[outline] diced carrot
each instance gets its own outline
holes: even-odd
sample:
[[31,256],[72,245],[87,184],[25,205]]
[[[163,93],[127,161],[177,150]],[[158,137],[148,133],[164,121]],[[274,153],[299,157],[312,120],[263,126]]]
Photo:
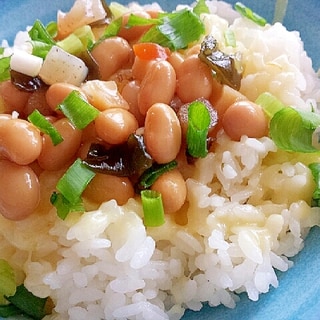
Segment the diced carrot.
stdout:
[[169,49],[155,43],[148,42],[146,43],[137,43],[133,45],[133,48],[135,55],[141,59],[146,60],[165,60],[169,57],[170,53]]

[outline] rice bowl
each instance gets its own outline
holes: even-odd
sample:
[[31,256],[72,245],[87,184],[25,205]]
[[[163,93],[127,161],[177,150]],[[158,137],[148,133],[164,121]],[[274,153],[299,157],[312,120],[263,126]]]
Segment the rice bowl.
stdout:
[[[299,268],[299,257],[308,254],[308,248],[292,260],[304,246],[304,239],[312,226],[320,225],[319,211],[307,205],[314,186],[307,164],[312,160],[298,154],[295,158],[279,151],[271,139],[266,136],[258,139],[243,137],[238,142],[232,141],[223,133],[218,133],[214,152],[196,162],[194,169],[186,168],[188,196],[187,228],[183,221],[177,224],[175,218],[168,218],[163,226],[146,230],[142,220],[143,214],[140,202],[132,198],[121,207],[111,200],[79,217],[75,215],[64,221],[57,219],[53,208],[43,220],[31,219],[14,224],[1,218],[2,252],[6,252],[3,257],[18,265],[20,260],[25,261],[24,270],[27,274],[24,285],[36,295],[44,297],[49,296],[55,301],[55,312],[59,313],[48,318],[93,319],[97,318],[178,319],[183,315],[185,308],[197,311],[201,309],[203,301],[213,308],[221,304],[232,309],[206,308],[194,314],[187,312],[183,319],[215,316],[227,319],[244,312],[243,308],[249,307],[242,291],[261,306],[265,297],[281,295],[281,281]],[[311,62],[304,52],[298,34],[290,33],[291,39],[285,29],[279,24],[254,34],[256,27],[246,20],[237,20],[232,27],[237,37],[248,71],[243,80],[243,93],[254,101],[265,91],[270,91],[285,103],[308,111],[320,100],[319,81],[313,72]],[[225,27],[226,20],[215,17],[213,23],[209,18],[205,23],[218,39],[223,35],[215,26]],[[307,246],[317,241],[318,231],[315,226],[306,241]],[[262,47],[269,46],[280,51],[279,59],[273,59],[274,50],[259,53]],[[283,41],[280,46],[271,39],[274,31]],[[261,318],[273,308],[270,302],[261,312]],[[292,42],[296,48],[288,61],[281,54],[290,55]],[[269,72],[257,75],[256,69],[270,68]],[[306,76],[293,66],[301,64]],[[288,94],[283,94],[283,87],[278,84],[287,84]],[[34,248],[32,260],[28,256],[30,247]],[[277,70],[281,67],[289,72],[285,75]],[[295,308],[289,316],[298,316]],[[271,36],[265,43],[265,37],[269,32]],[[245,48],[254,47],[253,54]],[[296,258],[298,263],[290,270]],[[264,65],[264,59],[271,61]],[[26,231],[26,225],[33,227]],[[274,269],[285,273],[280,275]],[[241,295],[241,303],[236,293]]]

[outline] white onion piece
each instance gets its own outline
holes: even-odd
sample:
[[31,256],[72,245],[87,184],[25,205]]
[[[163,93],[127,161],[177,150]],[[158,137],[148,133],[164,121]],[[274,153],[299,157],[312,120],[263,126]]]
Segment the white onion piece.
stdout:
[[15,50],[10,60],[10,68],[13,70],[29,76],[34,77],[38,75],[42,66],[43,62],[43,59],[39,57],[30,54],[24,51],[20,50]]
[[62,49],[56,46],[53,46],[48,53],[45,59],[41,69],[39,75],[44,82],[49,85],[59,82],[63,82],[75,85],[76,86],[80,86],[85,79],[88,73],[88,69],[83,61],[77,57],[68,53]]

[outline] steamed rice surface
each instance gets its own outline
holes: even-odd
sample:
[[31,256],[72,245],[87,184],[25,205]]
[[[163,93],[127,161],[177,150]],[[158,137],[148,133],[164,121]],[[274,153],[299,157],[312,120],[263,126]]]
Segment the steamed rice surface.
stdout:
[[[178,216],[166,216],[166,224],[156,228],[145,228],[142,218],[143,214],[140,200],[130,199],[126,205],[118,206],[114,200],[101,204],[99,209],[88,212],[82,215],[72,214],[64,221],[57,218],[54,209],[49,210],[45,202],[41,203],[36,213],[23,221],[13,223],[0,216],[0,255],[15,268],[22,282],[25,274],[25,286],[36,295],[42,297],[50,296],[55,304],[54,313],[45,319],[154,319],[181,319],[186,308],[197,311],[205,301],[211,306],[223,305],[234,309],[238,300],[237,293],[246,292],[251,300],[257,301],[260,294],[268,292],[270,288],[279,286],[275,270],[285,271],[293,265],[290,259],[303,248],[304,240],[312,226],[320,225],[319,209],[308,206],[315,184],[307,165],[315,159],[301,155],[281,152],[267,136],[257,140],[243,136],[240,142],[231,141],[224,132],[219,131],[214,152],[184,169],[188,190],[187,203]],[[226,53],[241,52],[244,65],[241,92],[253,100],[261,93],[269,91],[284,103],[300,109],[309,110],[320,102],[320,84],[297,32],[289,32],[279,23],[262,27],[240,17],[225,3],[213,1],[208,3],[212,14],[203,16],[207,30],[219,41],[228,27],[234,32],[237,40],[236,48],[228,47],[222,48]],[[50,185],[42,187],[43,199],[49,199]],[[45,181],[51,181],[54,186],[58,178],[46,173]]]

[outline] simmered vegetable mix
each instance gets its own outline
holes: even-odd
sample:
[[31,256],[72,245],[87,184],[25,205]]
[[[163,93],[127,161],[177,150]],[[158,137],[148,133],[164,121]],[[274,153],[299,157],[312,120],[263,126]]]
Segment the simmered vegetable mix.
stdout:
[[[187,224],[185,216],[179,217],[186,203],[188,170],[195,165],[197,158],[203,158],[210,152],[215,152],[215,140],[223,130],[231,140],[238,141],[244,136],[255,138],[270,136],[278,147],[291,152],[318,152],[319,143],[317,129],[320,125],[320,117],[312,112],[301,112],[284,105],[269,93],[264,93],[254,102],[240,92],[242,73],[241,56],[229,54],[222,51],[218,42],[212,35],[207,35],[201,14],[209,12],[204,0],[199,0],[193,9],[183,9],[171,13],[153,10],[131,11],[114,2],[109,6],[102,0],[96,0],[93,13],[88,12],[84,1],[77,0],[68,13],[59,13],[56,21],[46,25],[37,20],[29,31],[28,50],[17,50],[0,60],[0,212],[6,218],[15,221],[25,220],[37,210],[44,212],[55,206],[58,217],[65,220],[70,212],[84,212],[98,207],[102,203],[113,199],[121,206],[131,198],[142,199],[145,227],[157,227],[165,222],[166,215],[174,214],[178,223]],[[259,25],[265,25],[266,21],[238,2],[235,9]],[[225,36],[224,46],[235,46],[235,35],[229,29]],[[319,186],[319,166],[313,163],[310,167]],[[313,195],[313,205],[317,206],[319,202],[318,188]],[[42,313],[46,302],[40,300]],[[11,290],[4,295],[12,296],[15,290]]]
[[[215,136],[221,128],[234,140],[240,140],[242,135],[258,138],[268,134],[269,118],[260,103],[250,101],[238,91],[241,84],[241,59],[219,51],[219,43],[211,36],[205,36],[205,27],[199,15],[208,11],[204,1],[199,1],[194,10],[185,9],[172,13],[150,11],[126,12],[120,5],[114,5],[111,9],[102,1],[97,1],[97,11],[93,17],[88,14],[83,1],[76,1],[70,12],[58,15],[58,21],[45,26],[37,20],[29,31],[32,52],[16,51],[9,57],[2,58],[3,71],[0,88],[1,102],[1,197],[0,201],[1,213],[10,220],[21,220],[31,215],[39,204],[41,196],[39,177],[44,171],[57,172],[56,176],[64,175],[53,190],[50,200],[57,208],[58,214],[62,219],[71,211],[85,211],[84,202],[98,204],[114,198],[121,205],[147,188],[155,191],[160,199],[159,205],[168,214],[176,212],[183,206],[186,196],[186,189],[183,168],[192,164],[196,158],[206,156],[208,150],[214,151]],[[235,8],[260,25],[267,23],[263,19],[238,2]],[[271,123],[271,129],[286,122],[280,116]],[[76,10],[83,10],[83,20],[78,20]],[[307,141],[308,148],[312,151],[314,147]],[[226,40],[230,42],[230,33]]]
[[[102,2],[96,1],[99,8],[94,21],[86,14],[81,22],[74,18],[76,10],[85,10],[84,4],[78,0],[68,14],[58,16],[57,24],[44,25],[37,20],[29,31],[32,48],[31,53],[16,50],[11,57],[1,60],[8,65],[4,70],[0,89],[2,101],[1,130],[1,213],[9,219],[20,220],[30,216],[39,204],[41,196],[39,177],[44,171],[56,172],[56,176],[64,175],[53,190],[50,200],[57,208],[58,214],[62,219],[71,211],[85,211],[84,202],[99,203],[115,198],[120,205],[149,188],[159,195],[158,214],[177,212],[183,206],[186,196],[185,180],[179,168],[192,163],[193,159],[205,156],[214,143],[217,128],[223,126],[236,139],[245,134],[258,137],[266,133],[267,121],[260,107],[248,101],[238,92],[241,76],[237,69],[234,57],[223,54],[212,37],[205,38],[205,29],[200,17],[204,3],[200,3],[193,11],[186,9],[172,13],[142,11],[117,16]],[[234,128],[233,111],[222,120],[223,110],[238,100],[246,100],[237,107],[238,102],[234,106],[245,119],[250,113],[254,126],[248,126],[252,132],[246,132],[241,128]],[[149,196],[144,195],[146,212]]]

